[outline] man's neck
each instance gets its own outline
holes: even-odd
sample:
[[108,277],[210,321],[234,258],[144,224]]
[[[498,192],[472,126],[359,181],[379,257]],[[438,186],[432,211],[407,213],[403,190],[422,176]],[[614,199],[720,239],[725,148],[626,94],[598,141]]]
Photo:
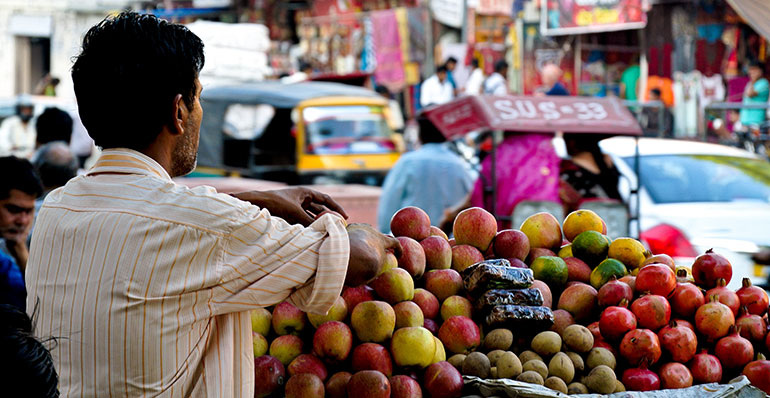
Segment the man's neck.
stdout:
[[154,144],[144,150],[138,151],[140,152],[156,161],[172,178],[175,177],[172,172],[173,172],[171,154],[163,149],[164,148]]

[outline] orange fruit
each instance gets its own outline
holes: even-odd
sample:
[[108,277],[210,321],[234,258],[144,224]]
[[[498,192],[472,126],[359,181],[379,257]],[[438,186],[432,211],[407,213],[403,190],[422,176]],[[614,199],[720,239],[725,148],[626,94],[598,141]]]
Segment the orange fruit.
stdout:
[[572,242],[577,236],[586,231],[595,231],[606,235],[606,225],[602,219],[594,212],[590,210],[582,209],[571,212],[565,219],[563,225],[563,231],[566,239]]

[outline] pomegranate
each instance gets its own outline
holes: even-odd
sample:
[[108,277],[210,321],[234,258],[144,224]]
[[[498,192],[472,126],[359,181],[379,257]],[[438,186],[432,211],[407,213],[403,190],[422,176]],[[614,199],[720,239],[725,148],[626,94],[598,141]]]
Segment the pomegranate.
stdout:
[[659,295],[666,298],[676,287],[677,282],[675,273],[669,266],[662,264],[650,264],[643,267],[637,275],[635,286],[636,292],[648,292],[655,295]]
[[718,339],[727,335],[731,326],[733,326],[735,321],[733,314],[730,308],[720,302],[717,296],[711,296],[709,302],[697,309],[695,316],[695,324],[697,331],[706,336],[709,341],[713,341]]
[[692,266],[692,273],[696,285],[709,289],[717,286],[717,280],[723,277],[729,285],[732,275],[732,267],[729,261],[723,256],[713,252],[713,249],[708,249],[706,253],[697,257]]
[[691,275],[690,275],[686,269],[680,269],[676,270],[676,278],[678,283],[690,283],[694,282],[694,280]]
[[700,384],[720,382],[722,375],[722,367],[718,358],[707,353],[705,349],[695,355],[688,365],[693,377],[694,384]]
[[658,372],[660,376],[662,389],[675,389],[691,387],[693,384],[693,377],[689,369],[683,364],[675,362],[671,362],[664,365],[659,368]]
[[601,339],[602,337],[601,333],[600,332],[600,325],[599,320],[588,325],[587,327],[594,337],[594,339]]
[[767,292],[763,289],[757,286],[753,286],[749,278],[742,278],[742,287],[736,291],[736,293],[740,300],[741,306],[746,306],[750,314],[763,315],[767,311],[770,300],[769,300]]
[[679,316],[687,318],[691,318],[699,307],[705,303],[705,299],[701,290],[692,283],[687,282],[685,283],[679,283],[669,298],[669,301],[673,312]]
[[711,289],[706,292],[706,296],[710,297],[714,295],[718,296],[720,302],[728,306],[732,311],[734,315],[737,315],[741,305],[740,299],[736,293],[726,287],[727,281],[723,278],[717,279],[717,286]]
[[675,262],[672,257],[666,254],[656,254],[658,255],[653,255],[647,258],[643,263],[641,267],[645,267],[649,264],[663,264],[669,266],[673,271],[675,268]]
[[748,307],[744,306],[741,310],[735,324],[740,330],[740,335],[745,338],[753,342],[760,343],[764,340],[767,333],[767,324],[764,318],[758,315],[749,313]]
[[640,297],[631,304],[631,310],[637,318],[638,325],[642,328],[657,330],[666,325],[670,320],[671,312],[671,308],[669,303],[664,296],[651,294]]
[[752,384],[763,391],[767,394],[770,394],[770,361],[765,359],[763,355],[759,353],[757,360],[751,362],[744,367],[742,374],[748,378]]
[[695,355],[697,348],[697,336],[692,330],[684,326],[679,326],[676,321],[672,321],[659,331],[658,335],[662,349],[670,354],[672,360],[678,362],[687,362]]
[[674,321],[676,322],[679,327],[684,327],[688,328],[694,332],[696,332],[696,330],[692,323],[686,320],[682,319],[675,319]]
[[731,327],[731,331],[729,335],[720,339],[717,343],[714,350],[717,357],[725,368],[742,368],[752,360],[754,356],[754,352],[753,347],[750,341],[740,336],[739,332],[739,328]]
[[598,292],[598,304],[602,307],[616,306],[624,299],[631,303],[633,296],[633,291],[629,285],[623,282],[613,279],[602,286]]
[[631,368],[627,369],[623,372],[622,381],[627,390],[634,391],[651,391],[660,389],[660,380],[658,375],[642,366],[638,368]]
[[615,341],[619,340],[627,333],[632,330],[636,329],[637,323],[635,315],[629,310],[626,307],[628,303],[626,299],[622,299],[619,306],[615,306],[607,307],[601,314],[599,322],[599,327],[601,335],[604,339],[611,341]]
[[637,366],[643,362],[643,361],[649,365],[653,364],[659,360],[661,355],[661,349],[658,337],[654,332],[648,329],[636,329],[627,333],[623,338],[620,344],[620,354],[632,365]]
[[621,282],[625,283],[631,287],[632,291],[635,291],[636,276],[631,275],[626,275],[617,280]]

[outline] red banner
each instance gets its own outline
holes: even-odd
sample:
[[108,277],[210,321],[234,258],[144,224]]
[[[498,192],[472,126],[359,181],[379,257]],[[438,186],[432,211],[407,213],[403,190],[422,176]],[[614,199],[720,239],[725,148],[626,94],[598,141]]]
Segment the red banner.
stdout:
[[647,9],[647,0],[544,0],[548,8],[541,13],[541,30],[546,35],[560,35],[635,29],[640,29],[646,26],[647,19],[645,10]]

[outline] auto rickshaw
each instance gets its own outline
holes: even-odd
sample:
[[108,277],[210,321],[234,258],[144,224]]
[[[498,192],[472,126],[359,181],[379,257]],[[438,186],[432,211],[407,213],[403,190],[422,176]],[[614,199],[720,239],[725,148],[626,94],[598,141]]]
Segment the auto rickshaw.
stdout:
[[202,94],[203,115],[197,173],[201,174],[236,175],[293,183],[315,183],[320,176],[332,181],[350,183],[380,184],[400,155],[401,137],[393,132],[388,125],[388,101],[373,91],[365,88],[329,82],[306,82],[287,84],[271,82],[205,88]]

